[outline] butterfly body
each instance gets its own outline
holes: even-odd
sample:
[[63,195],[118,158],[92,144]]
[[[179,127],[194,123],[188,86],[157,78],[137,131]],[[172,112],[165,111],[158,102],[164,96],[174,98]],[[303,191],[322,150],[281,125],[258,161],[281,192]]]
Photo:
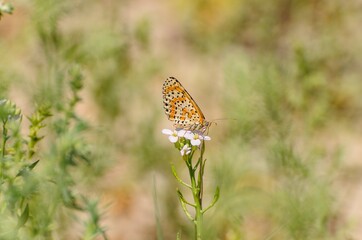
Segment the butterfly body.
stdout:
[[165,112],[169,120],[173,122],[175,127],[188,130],[204,132],[210,124],[205,118],[201,110],[191,96],[176,78],[172,77],[168,77],[163,85],[162,91],[163,97],[163,101]]

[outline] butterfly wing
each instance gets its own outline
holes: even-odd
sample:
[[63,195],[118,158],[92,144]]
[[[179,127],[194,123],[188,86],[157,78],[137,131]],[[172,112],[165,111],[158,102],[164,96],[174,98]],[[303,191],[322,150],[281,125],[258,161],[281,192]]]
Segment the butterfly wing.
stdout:
[[200,108],[199,107],[190,95],[177,79],[173,77],[168,77],[163,85],[162,91],[163,95],[163,101],[165,112],[169,120],[174,122],[175,127],[188,129],[193,126],[202,126],[206,123],[205,118]]

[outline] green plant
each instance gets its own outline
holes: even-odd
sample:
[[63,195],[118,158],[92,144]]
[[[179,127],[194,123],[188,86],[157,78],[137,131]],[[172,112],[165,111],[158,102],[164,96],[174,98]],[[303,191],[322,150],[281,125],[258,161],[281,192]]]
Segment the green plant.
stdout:
[[[199,240],[203,239],[203,216],[206,211],[213,207],[218,200],[220,192],[217,186],[212,202],[206,207],[203,206],[203,196],[204,184],[203,180],[206,161],[204,158],[205,146],[205,140],[210,140],[211,138],[200,133],[182,130],[178,131],[174,130],[164,129],[162,133],[169,135],[169,139],[180,152],[181,156],[187,167],[190,179],[190,183],[187,183],[179,177],[173,164],[172,165],[172,172],[177,181],[182,185],[191,191],[193,198],[193,203],[187,200],[179,189],[177,189],[178,197],[184,212],[190,221],[192,221],[195,227],[195,240]],[[195,212],[194,216],[188,211],[187,205],[193,208]],[[200,154],[196,162],[192,160],[199,149]],[[180,238],[179,234],[177,238]]]
[[[79,93],[83,85],[79,68],[73,67],[68,71],[70,93],[70,97],[59,109],[48,106],[40,106],[28,119],[30,123],[27,138],[21,133],[22,121],[22,115],[16,105],[5,99],[0,101],[0,117],[2,128],[0,167],[0,239],[45,239],[54,238],[62,231],[70,229],[71,225],[70,216],[77,216],[79,212],[89,213],[90,220],[85,221],[84,239],[93,239],[99,235],[106,239],[105,231],[100,225],[100,215],[98,211],[98,203],[81,193],[78,185],[82,183],[78,177],[83,175],[82,170],[82,164],[91,168],[93,159],[88,145],[82,136],[91,128],[75,113],[75,107],[81,100]],[[43,138],[47,138],[49,146],[38,146]],[[46,135],[41,135],[42,129],[46,130]],[[61,232],[62,237],[67,235]],[[49,121],[48,128],[45,123]]]
[[2,15],[6,13],[7,14],[12,14],[14,9],[12,5],[8,3],[4,3],[0,2],[0,21],[2,16],[4,16]]

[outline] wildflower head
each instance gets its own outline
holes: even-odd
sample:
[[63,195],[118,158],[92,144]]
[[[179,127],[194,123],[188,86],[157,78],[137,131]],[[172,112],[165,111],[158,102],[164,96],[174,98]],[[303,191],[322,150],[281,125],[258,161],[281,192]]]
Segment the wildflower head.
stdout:
[[162,133],[169,136],[168,137],[170,142],[175,144],[175,146],[180,152],[182,156],[190,155],[194,151],[198,148],[200,148],[201,143],[206,140],[210,140],[212,139],[208,136],[204,135],[199,131],[194,131],[182,129],[171,130],[169,129],[164,129],[163,128]]
[[188,132],[185,136],[185,138],[189,139],[192,146],[200,146],[201,142],[201,140],[210,140],[212,139],[208,136],[200,134],[202,133],[192,132]]
[[180,151],[180,152],[182,156],[187,155],[189,155],[191,152],[191,147],[187,144],[185,145],[184,145]]
[[163,129],[162,132],[163,134],[168,135],[169,140],[171,143],[175,143],[177,142],[179,138],[178,136],[178,132],[175,130],[171,131],[173,130],[167,129]]

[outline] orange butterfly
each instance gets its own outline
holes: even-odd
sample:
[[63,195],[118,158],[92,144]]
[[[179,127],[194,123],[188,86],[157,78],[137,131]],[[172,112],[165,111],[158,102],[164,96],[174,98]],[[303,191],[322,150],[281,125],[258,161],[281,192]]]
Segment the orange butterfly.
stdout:
[[162,89],[163,97],[163,101],[165,112],[169,120],[172,121],[175,127],[178,128],[194,131],[192,130],[201,131],[203,134],[211,124],[211,122],[206,121],[204,115],[199,107],[190,95],[177,79],[173,77],[168,77],[164,83]]

